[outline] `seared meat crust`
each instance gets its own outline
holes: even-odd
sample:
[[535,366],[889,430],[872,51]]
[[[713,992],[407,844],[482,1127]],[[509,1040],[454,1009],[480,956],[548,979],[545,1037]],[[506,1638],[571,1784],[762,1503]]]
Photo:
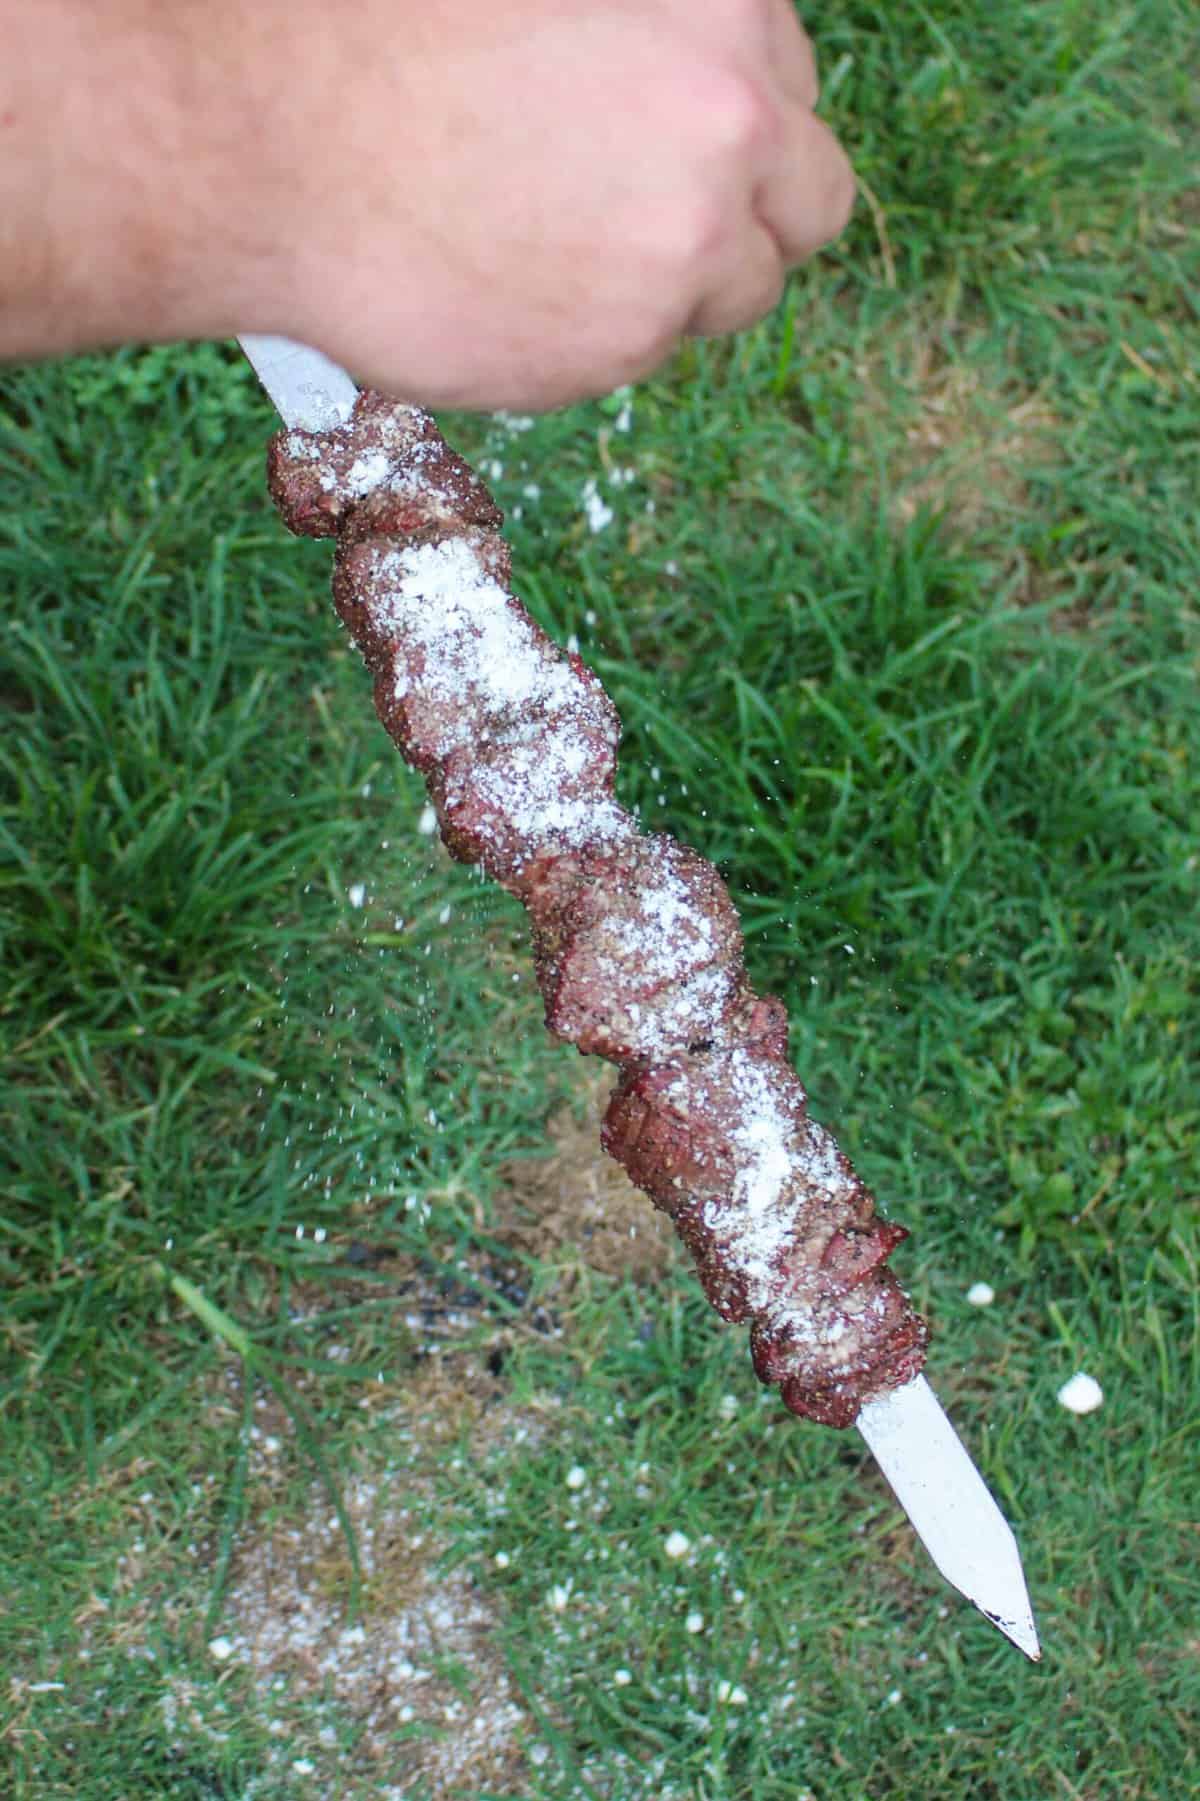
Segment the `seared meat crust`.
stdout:
[[376,712],[402,754],[425,777],[446,846],[456,858],[480,865],[527,907],[548,1029],[620,1070],[601,1134],[604,1147],[675,1224],[714,1306],[725,1320],[749,1323],[754,1368],[794,1412],[836,1426],[851,1425],[865,1399],[900,1386],[922,1367],[928,1332],[885,1265],[905,1230],[876,1216],[874,1200],[830,1135],[808,1117],[806,1093],[787,1062],[787,1018],[780,1001],[755,995],[745,979],[741,926],[723,881],[709,862],[665,835],[646,835],[614,799],[620,720],[594,673],[547,638],[509,591],[510,559],[497,506],[467,463],[450,450],[427,413],[366,392],[348,423],[325,433],[282,431],[269,448],[269,486],[286,524],[299,534],[337,538],[333,601],[374,677]]

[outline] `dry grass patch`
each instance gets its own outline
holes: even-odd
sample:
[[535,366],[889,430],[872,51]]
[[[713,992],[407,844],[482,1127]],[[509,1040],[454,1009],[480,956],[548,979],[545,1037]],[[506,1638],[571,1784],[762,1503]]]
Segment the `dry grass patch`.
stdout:
[[[1025,392],[991,360],[969,354],[951,356],[933,331],[888,345],[887,355],[860,363],[854,371],[868,428],[887,422],[887,465],[895,516],[906,524],[924,508],[939,511],[967,537],[985,536],[989,525],[1030,509],[1029,477],[1055,462],[1060,421],[1042,391]],[[894,422],[902,420],[904,448],[897,453]]]
[[610,1090],[610,1081],[590,1073],[582,1086],[584,1109],[581,1117],[566,1106],[548,1121],[549,1154],[511,1160],[501,1167],[502,1187],[495,1202],[492,1229],[499,1239],[521,1253],[553,1266],[559,1280],[568,1284],[586,1268],[610,1277],[655,1283],[679,1263],[681,1252],[672,1226],[599,1146],[600,1123]]

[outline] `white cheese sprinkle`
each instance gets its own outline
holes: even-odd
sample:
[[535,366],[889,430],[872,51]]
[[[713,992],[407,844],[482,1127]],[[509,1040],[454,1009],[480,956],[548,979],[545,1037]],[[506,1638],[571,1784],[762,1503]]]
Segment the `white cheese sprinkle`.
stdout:
[[1096,1410],[1103,1404],[1104,1396],[1100,1384],[1090,1375],[1081,1371],[1072,1376],[1058,1391],[1057,1399],[1064,1408],[1078,1415],[1088,1414]]
[[604,502],[599,493],[597,480],[589,478],[582,491],[581,496],[589,529],[593,534],[597,534],[607,528],[612,522],[615,515],[613,509]]

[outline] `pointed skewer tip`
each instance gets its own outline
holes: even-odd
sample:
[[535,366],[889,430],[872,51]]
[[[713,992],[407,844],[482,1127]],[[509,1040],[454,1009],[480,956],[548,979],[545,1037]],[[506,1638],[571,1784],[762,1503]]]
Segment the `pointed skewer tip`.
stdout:
[[903,1387],[868,1402],[859,1415],[858,1428],[940,1573],[1031,1661],[1040,1660],[1040,1647],[1017,1542],[1004,1516],[925,1378],[919,1375]]
[[1037,1663],[1041,1661],[1040,1643],[1031,1611],[1027,1611],[1023,1617],[1015,1620],[1009,1620],[989,1610],[981,1608],[982,1614],[993,1624],[1032,1662]]

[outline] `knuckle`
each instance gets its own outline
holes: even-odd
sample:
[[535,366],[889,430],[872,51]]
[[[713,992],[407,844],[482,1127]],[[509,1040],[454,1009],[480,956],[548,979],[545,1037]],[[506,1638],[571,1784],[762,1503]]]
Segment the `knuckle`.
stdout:
[[660,319],[686,304],[714,261],[720,261],[734,232],[728,203],[712,185],[694,180],[676,198],[670,213],[660,213],[652,240],[645,245],[645,265],[653,283],[647,298]]
[[629,347],[626,359],[627,371],[626,380],[640,379],[663,364],[674,352],[682,335],[682,325],[677,312],[656,322],[643,333],[637,342]]
[[663,366],[675,352],[683,335],[684,325],[678,309],[652,322],[648,321],[644,330],[627,342],[618,361],[617,379],[608,385],[634,384],[644,379]]
[[735,35],[740,41],[759,42],[770,25],[779,0],[707,0],[706,11],[710,20],[721,23],[727,35]]
[[712,265],[722,263],[734,239],[734,224],[728,208],[715,195],[705,194],[697,197],[693,206],[682,220],[681,271],[693,280],[700,278]]
[[782,139],[782,122],[778,108],[763,85],[741,72],[725,71],[712,78],[704,101],[705,126],[710,142],[727,157],[754,159],[775,148]]
[[752,314],[749,324],[770,314],[782,301],[787,285],[787,271],[781,259],[774,262],[769,270],[765,272],[757,295],[752,304]]

